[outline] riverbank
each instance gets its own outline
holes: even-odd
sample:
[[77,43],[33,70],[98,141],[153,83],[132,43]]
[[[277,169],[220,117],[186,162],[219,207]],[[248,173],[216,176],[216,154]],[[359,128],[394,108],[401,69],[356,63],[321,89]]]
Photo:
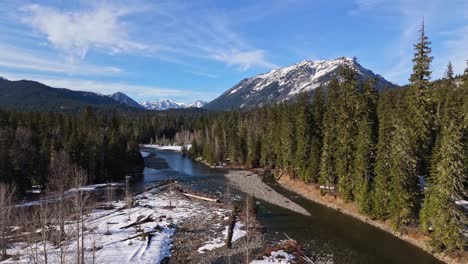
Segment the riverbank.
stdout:
[[388,222],[373,220],[366,216],[360,213],[356,205],[352,203],[347,203],[343,200],[341,198],[329,195],[322,195],[319,189],[312,185],[305,183],[298,179],[291,179],[288,175],[284,175],[279,179],[278,183],[285,188],[299,194],[305,198],[353,217],[387,232],[413,245],[418,247],[446,263],[453,264],[461,264],[468,263],[468,256],[465,252],[458,255],[451,255],[443,253],[437,253],[432,251],[428,245],[429,237],[423,234],[418,229],[410,229],[405,233],[395,232],[390,226]]
[[257,198],[304,215],[310,216],[310,213],[305,209],[277,192],[269,186],[263,182],[261,178],[256,174],[249,171],[241,170],[229,170],[225,176],[228,180],[232,182],[243,192],[254,195]]
[[[0,263],[43,263],[47,257],[48,263],[60,263],[64,259],[66,263],[76,260],[78,254],[87,263],[168,263],[176,251],[181,252],[180,243],[173,243],[176,237],[178,242],[190,243],[195,248],[190,252],[186,252],[199,259],[203,259],[204,255],[217,248],[219,255],[225,254],[223,250],[225,234],[227,227],[226,219],[230,216],[231,210],[222,204],[202,201],[188,198],[176,188],[166,185],[143,192],[133,197],[133,208],[126,208],[126,201],[117,201],[104,204],[84,215],[82,223],[77,223],[71,215],[65,226],[66,233],[64,241],[56,241],[53,236],[57,231],[57,226],[53,224],[47,225],[44,233],[41,228],[23,226],[17,227],[17,233],[23,235],[26,239],[11,244],[8,250],[10,258]],[[202,228],[196,232],[196,239],[189,237],[183,231],[185,226],[192,226],[195,218]],[[245,236],[242,223],[238,221],[233,233],[233,242]],[[51,214],[47,221],[54,223],[57,219]]]

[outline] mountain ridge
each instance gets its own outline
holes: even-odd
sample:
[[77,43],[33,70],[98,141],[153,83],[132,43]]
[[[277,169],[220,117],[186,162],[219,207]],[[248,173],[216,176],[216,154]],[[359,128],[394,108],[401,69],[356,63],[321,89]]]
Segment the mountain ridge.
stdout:
[[372,78],[376,78],[376,85],[377,89],[381,89],[385,87],[395,87],[398,86],[386,80],[380,75],[373,72],[365,68],[351,58],[342,57],[331,60],[305,60],[292,65],[277,69],[272,70],[266,73],[244,79],[205,106],[207,109],[218,110],[228,110],[232,108],[249,108],[261,106],[272,103],[277,103],[291,100],[300,93],[305,92],[311,92],[321,85],[326,86],[331,79],[339,74],[339,69],[344,63],[356,69],[361,80]]
[[65,112],[79,112],[83,107],[90,106],[103,111],[117,110],[128,111],[138,111],[138,109],[119,102],[107,96],[92,92],[78,91],[62,88],[55,88],[36,81],[28,80],[23,80],[11,81],[1,77],[0,82],[0,109],[22,111],[42,111]]

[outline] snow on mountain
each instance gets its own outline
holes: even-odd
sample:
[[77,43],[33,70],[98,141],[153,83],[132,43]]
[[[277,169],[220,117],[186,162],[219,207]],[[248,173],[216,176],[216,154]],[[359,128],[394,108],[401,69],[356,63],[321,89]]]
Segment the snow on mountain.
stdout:
[[318,60],[314,61],[306,60],[290,66],[278,69],[250,78],[245,79],[205,106],[210,109],[223,109],[227,110],[233,108],[246,108],[290,100],[298,94],[302,92],[310,92],[322,85],[326,86],[331,79],[339,74],[339,69],[340,65],[346,64],[351,66],[356,69],[359,75],[360,79],[364,80],[370,78],[375,78],[377,82],[377,88],[380,89],[386,86],[391,87],[396,86],[389,82],[379,75],[363,67],[352,59],[343,57],[332,60]]
[[116,93],[109,95],[108,96],[117,101],[133,107],[139,108],[143,108],[141,105],[125,94],[121,92],[116,92]]
[[201,108],[207,103],[202,101],[197,101],[191,104],[179,103],[176,102],[170,99],[161,99],[163,100],[151,101],[146,101],[140,102],[140,105],[145,108],[149,110],[164,110],[171,109],[190,108]]
[[168,99],[161,99],[163,100],[151,101],[144,101],[140,103],[140,105],[149,110],[164,110],[178,108],[184,108],[187,106],[183,103],[178,103],[172,100]]
[[188,107],[195,108],[203,108],[207,103],[203,101],[197,100],[199,101],[197,101],[193,103],[188,105]]

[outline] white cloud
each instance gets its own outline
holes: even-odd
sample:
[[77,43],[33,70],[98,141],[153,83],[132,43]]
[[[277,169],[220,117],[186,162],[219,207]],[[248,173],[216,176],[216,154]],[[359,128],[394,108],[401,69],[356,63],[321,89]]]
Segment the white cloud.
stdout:
[[22,8],[26,15],[22,21],[29,25],[35,30],[47,37],[48,42],[56,48],[65,52],[73,58],[78,57],[83,59],[86,55],[89,49],[94,48],[101,49],[110,53],[118,53],[146,49],[145,45],[130,40],[129,34],[126,24],[122,21],[125,16],[137,11],[131,9],[119,8],[109,5],[100,5],[88,9],[73,11],[65,11],[50,7],[34,4]]
[[232,51],[228,51],[213,55],[215,59],[226,63],[230,65],[235,65],[239,66],[242,70],[246,70],[252,67],[258,66],[264,68],[272,68],[279,67],[274,64],[268,61],[265,57],[265,53],[263,50],[259,50],[239,51],[236,50]]
[[[222,11],[201,7],[195,3],[187,2],[162,1],[148,5],[143,4],[144,8],[134,9],[127,4],[118,6],[103,2],[99,4],[81,6],[77,9],[64,9],[36,4],[22,7],[23,22],[37,32],[46,37],[49,44],[53,47],[63,52],[73,61],[85,58],[89,51],[93,49],[111,54],[122,53],[134,53],[141,56],[155,57],[164,61],[182,64],[187,64],[187,59],[202,59],[219,61],[238,68],[244,70],[254,67],[269,68],[275,66],[267,58],[267,52],[251,46],[245,39],[232,29],[233,19],[228,17]],[[139,36],[140,40],[135,40],[135,36]]]
[[48,54],[39,54],[35,51],[28,50],[0,43],[0,67],[5,68],[44,72],[60,73],[72,75],[113,75],[122,72],[120,68],[113,67],[92,65],[81,62],[72,63],[67,61],[61,60],[55,56]]

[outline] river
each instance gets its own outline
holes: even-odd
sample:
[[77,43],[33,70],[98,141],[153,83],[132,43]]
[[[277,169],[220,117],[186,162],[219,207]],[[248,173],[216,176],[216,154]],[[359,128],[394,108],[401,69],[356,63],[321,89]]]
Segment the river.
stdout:
[[[312,216],[305,216],[262,201],[259,204],[258,219],[266,228],[267,232],[266,237],[274,241],[285,239],[285,234],[299,241],[311,255],[322,263],[351,264],[377,263],[381,264],[402,263],[422,264],[443,263],[418,248],[383,231],[337,211],[305,199],[273,183],[269,183],[273,188],[309,211]],[[201,163],[186,157],[176,152],[151,149],[141,149],[151,154],[145,158],[145,168],[143,174],[134,180],[132,186],[135,191],[139,191],[148,186],[154,185],[156,181],[167,179],[174,179],[197,190],[220,195],[225,194],[228,185],[225,176],[225,169],[213,169]],[[231,193],[235,196],[243,195],[242,193],[230,187]]]

